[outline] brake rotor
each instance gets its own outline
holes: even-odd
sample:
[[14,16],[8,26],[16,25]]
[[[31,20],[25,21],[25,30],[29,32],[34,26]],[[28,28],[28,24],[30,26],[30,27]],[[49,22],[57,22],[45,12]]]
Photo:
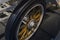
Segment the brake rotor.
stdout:
[[35,33],[39,26],[41,22],[43,15],[43,9],[42,5],[38,6],[37,6],[33,8],[33,6],[31,9],[28,14],[27,12],[26,14],[22,19],[21,24],[20,22],[19,29],[17,34],[18,36],[18,40],[27,40]]

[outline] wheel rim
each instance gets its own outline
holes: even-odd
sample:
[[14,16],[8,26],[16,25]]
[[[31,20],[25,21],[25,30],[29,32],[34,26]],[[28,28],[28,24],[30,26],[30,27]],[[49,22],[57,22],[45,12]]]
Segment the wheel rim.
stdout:
[[19,25],[19,27],[17,33],[17,39],[20,40],[27,40],[35,33],[39,26],[42,20],[44,12],[44,9],[42,5],[40,4],[33,6],[26,14],[23,18]]

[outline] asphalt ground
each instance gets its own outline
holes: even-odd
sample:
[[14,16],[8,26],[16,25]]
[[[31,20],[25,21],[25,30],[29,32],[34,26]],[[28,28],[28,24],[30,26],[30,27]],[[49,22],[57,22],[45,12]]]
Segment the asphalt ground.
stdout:
[[2,37],[0,40],[5,40],[5,35],[4,37],[5,29],[7,22],[8,19],[5,20],[0,22],[0,37]]

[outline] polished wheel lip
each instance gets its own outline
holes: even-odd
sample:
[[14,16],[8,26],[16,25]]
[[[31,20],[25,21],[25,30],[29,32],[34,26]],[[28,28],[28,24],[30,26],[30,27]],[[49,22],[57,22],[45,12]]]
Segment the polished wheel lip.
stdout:
[[[35,4],[32,8],[28,10],[24,17],[34,8],[38,6],[40,6],[42,8],[42,12],[39,23],[38,24],[34,31],[29,37],[24,40],[27,40],[31,38],[31,37],[36,31],[41,23],[41,22],[43,18],[44,12],[44,8],[42,4]],[[18,40],[18,36],[19,30],[20,27],[18,27],[17,35],[16,36],[17,40]],[[21,25],[21,24],[22,23],[18,24]],[[21,20],[21,22],[22,22],[22,21]]]

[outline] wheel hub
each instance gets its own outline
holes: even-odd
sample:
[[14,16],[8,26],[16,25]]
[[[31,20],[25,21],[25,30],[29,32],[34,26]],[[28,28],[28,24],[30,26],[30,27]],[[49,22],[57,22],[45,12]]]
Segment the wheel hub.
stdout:
[[28,29],[31,29],[35,24],[34,20],[30,20],[30,22],[28,24]]

